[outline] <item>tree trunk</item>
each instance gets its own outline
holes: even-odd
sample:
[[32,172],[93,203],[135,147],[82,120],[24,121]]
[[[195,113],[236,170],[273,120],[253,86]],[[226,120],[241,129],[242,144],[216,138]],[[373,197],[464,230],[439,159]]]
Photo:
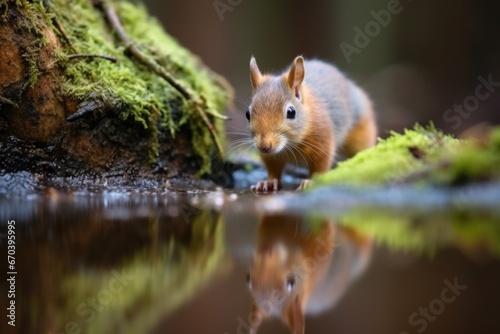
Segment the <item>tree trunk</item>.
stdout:
[[164,32],[157,21],[149,17],[143,6],[122,1],[56,0],[11,0],[1,1],[0,12],[0,174],[4,175],[26,171],[25,175],[42,175],[44,181],[65,178],[73,180],[97,176],[135,179],[189,177],[209,172],[211,156],[221,146],[223,117],[220,113],[230,98],[230,87],[223,79],[212,72]]

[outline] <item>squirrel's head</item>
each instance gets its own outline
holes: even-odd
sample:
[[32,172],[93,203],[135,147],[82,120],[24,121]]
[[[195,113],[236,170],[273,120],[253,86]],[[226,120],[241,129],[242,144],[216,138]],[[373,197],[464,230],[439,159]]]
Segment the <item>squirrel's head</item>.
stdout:
[[300,267],[303,256],[297,250],[293,250],[281,243],[269,244],[259,249],[255,255],[253,263],[247,277],[248,286],[252,296],[252,329],[255,334],[263,319],[270,317],[280,317],[291,328],[293,333],[303,333],[304,326],[303,301],[303,287],[304,273],[297,271],[297,267]]
[[281,152],[290,145],[300,143],[305,133],[308,116],[304,109],[303,83],[305,74],[304,59],[300,56],[294,60],[288,71],[280,76],[264,75],[260,72],[256,60],[252,57],[250,63],[250,77],[253,90],[252,102],[246,113],[246,117],[249,123],[249,130],[255,141],[256,146],[262,154],[276,154]]

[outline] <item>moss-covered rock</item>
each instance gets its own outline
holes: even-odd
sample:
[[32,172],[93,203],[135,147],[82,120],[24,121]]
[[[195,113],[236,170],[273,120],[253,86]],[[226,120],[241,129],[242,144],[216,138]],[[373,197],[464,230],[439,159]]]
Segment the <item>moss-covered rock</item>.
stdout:
[[221,141],[223,137],[221,114],[230,97],[230,88],[222,79],[207,68],[193,55],[165,33],[158,21],[150,17],[143,5],[119,0],[106,2],[116,13],[128,37],[149,60],[158,65],[190,93],[190,100],[169,82],[128,52],[130,45],[125,45],[118,36],[98,1],[78,0],[26,1],[6,1],[0,7],[0,43],[2,50],[0,57],[0,73],[8,73],[0,78],[0,150],[6,158],[1,163],[0,170],[7,172],[25,170],[60,176],[91,175],[109,175],[150,176],[156,174],[168,177],[201,175],[210,171],[210,159],[214,151],[214,140]]
[[337,168],[315,178],[317,185],[340,185],[382,185],[404,183],[424,184],[442,186],[451,186],[474,182],[500,180],[500,128],[493,129],[485,142],[478,142],[471,140],[458,140],[437,130],[433,126],[425,127],[417,125],[414,129],[406,130],[403,135],[393,132],[389,138],[382,140],[374,147],[359,153],[351,159],[338,164]]

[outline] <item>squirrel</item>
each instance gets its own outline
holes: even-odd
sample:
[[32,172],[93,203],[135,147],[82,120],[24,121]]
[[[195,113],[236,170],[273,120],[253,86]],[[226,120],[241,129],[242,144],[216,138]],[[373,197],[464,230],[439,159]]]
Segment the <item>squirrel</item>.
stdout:
[[335,224],[330,220],[315,221],[315,228],[311,229],[311,222],[302,220],[293,216],[278,214],[263,217],[259,223],[258,242],[251,267],[247,276],[247,282],[252,301],[248,330],[249,334],[256,334],[263,320],[269,317],[280,317],[293,334],[302,334],[306,331],[304,314],[318,314],[328,310],[338,303],[350,286],[366,269],[371,259],[373,239],[350,228]]
[[[281,188],[281,178],[284,168],[287,163],[305,166],[309,169],[309,178],[318,173],[324,173],[332,167],[337,153],[341,153],[347,158],[354,156],[357,152],[375,145],[377,137],[377,128],[371,101],[365,92],[331,64],[318,60],[306,60],[301,56],[297,56],[289,68],[279,75],[262,74],[253,56],[250,62],[250,76],[253,94],[250,106],[246,112],[249,130],[268,173],[268,180],[259,182],[251,188],[257,192],[276,191]],[[307,179],[302,181],[298,189],[303,189],[311,181]]]

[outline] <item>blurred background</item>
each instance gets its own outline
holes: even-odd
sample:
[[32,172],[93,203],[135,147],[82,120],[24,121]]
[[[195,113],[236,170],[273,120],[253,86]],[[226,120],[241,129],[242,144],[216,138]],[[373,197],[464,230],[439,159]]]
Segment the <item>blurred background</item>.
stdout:
[[[460,135],[472,126],[481,123],[499,124],[500,120],[500,87],[484,87],[484,82],[500,82],[500,21],[498,17],[500,2],[471,0],[328,0],[311,1],[287,0],[219,0],[161,1],[145,0],[150,12],[162,22],[168,32],[201,58],[210,67],[227,78],[236,90],[236,109],[228,126],[244,130],[245,126],[244,114],[251,92],[248,76],[249,58],[254,54],[262,71],[280,71],[291,63],[294,57],[301,54],[306,57],[323,59],[333,63],[368,91],[375,104],[381,137],[385,137],[391,129],[399,131],[418,122],[425,124],[432,120],[442,130]],[[476,89],[482,85],[479,89],[480,97],[476,97]]]

